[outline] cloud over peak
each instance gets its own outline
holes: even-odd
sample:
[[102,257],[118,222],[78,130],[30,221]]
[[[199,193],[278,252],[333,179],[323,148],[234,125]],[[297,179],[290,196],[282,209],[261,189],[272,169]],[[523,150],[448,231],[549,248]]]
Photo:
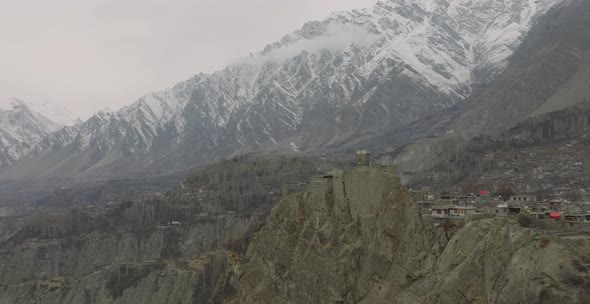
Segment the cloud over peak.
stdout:
[[333,53],[339,52],[353,45],[364,46],[369,46],[378,40],[382,36],[371,33],[365,28],[361,26],[352,24],[346,24],[333,22],[326,25],[325,31],[322,35],[316,36],[310,39],[301,39],[289,44],[273,48],[264,53],[248,58],[248,60],[252,60],[256,63],[262,63],[269,62],[280,63],[288,59],[299,55],[304,52],[313,53],[325,50],[329,51]]

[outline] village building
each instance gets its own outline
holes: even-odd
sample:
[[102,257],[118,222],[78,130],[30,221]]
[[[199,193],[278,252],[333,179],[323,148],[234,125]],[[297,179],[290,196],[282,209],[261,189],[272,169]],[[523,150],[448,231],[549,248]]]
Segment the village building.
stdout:
[[455,196],[446,194],[441,194],[437,200],[438,201],[442,204],[457,204],[458,202]]
[[470,215],[475,214],[477,209],[475,207],[463,206],[454,206],[449,209],[449,212],[450,218],[464,218],[468,215]]
[[477,202],[479,202],[479,198],[475,195],[473,194],[469,194],[471,195],[461,196],[457,197],[457,201],[462,204],[474,204]]
[[526,207],[519,204],[508,204],[508,213],[512,215],[517,215],[521,213]]
[[431,209],[433,219],[434,218],[441,219],[445,219],[449,218],[449,206],[433,206]]
[[564,216],[564,220],[567,222],[590,222],[590,214],[565,214]]
[[529,204],[525,205],[521,203],[509,201],[509,202],[500,203],[494,207],[488,208],[488,213],[496,214],[498,216],[503,216],[518,215],[524,213],[537,213],[538,208],[534,205]]
[[508,205],[507,203],[500,203],[502,204],[498,204],[496,207],[492,207],[488,209],[488,213],[496,214],[498,216],[509,216]]
[[450,206],[446,206],[433,206],[431,209],[431,214],[433,218],[440,219],[462,219],[469,215],[475,214],[478,208],[467,206],[453,206],[455,205]]
[[509,198],[509,202],[534,202],[536,201],[536,197],[532,195],[514,195]]

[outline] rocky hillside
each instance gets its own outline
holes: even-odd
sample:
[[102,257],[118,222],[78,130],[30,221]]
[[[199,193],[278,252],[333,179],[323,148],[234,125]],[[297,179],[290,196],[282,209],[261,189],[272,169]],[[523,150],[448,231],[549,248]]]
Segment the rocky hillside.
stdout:
[[4,179],[35,177],[82,177],[112,175],[119,176],[133,172],[152,173],[179,169],[231,155],[255,151],[283,150],[296,153],[320,150],[329,147],[338,147],[360,136],[370,136],[394,129],[455,104],[470,95],[473,88],[488,82],[506,67],[508,59],[538,18],[559,0],[462,1],[424,0],[419,1],[383,0],[371,8],[334,14],[326,20],[307,23],[299,30],[268,46],[261,52],[239,61],[218,72],[208,75],[200,74],[167,90],[147,95],[120,111],[99,113],[81,125],[63,129],[47,137],[30,153],[11,169],[1,172]]
[[108,204],[104,207],[84,207],[65,212],[46,211],[24,218],[18,231],[8,235],[4,230],[0,243],[0,303],[137,303],[138,299],[143,303],[205,303],[211,298],[218,279],[235,254],[243,250],[249,237],[262,223],[264,217],[282,196],[304,188],[311,176],[334,167],[332,163],[316,159],[278,157],[246,157],[233,159],[195,171],[185,182],[164,194]]
[[405,184],[441,191],[448,191],[454,188],[459,192],[462,184],[476,179],[484,189],[494,189],[498,186],[508,183],[519,193],[537,193],[554,194],[557,198],[570,197],[581,189],[587,189],[590,175],[590,103],[581,103],[575,106],[526,119],[507,131],[495,136],[484,135],[473,138],[456,134],[450,134],[440,138],[423,139],[403,147],[390,154],[386,152],[379,161],[397,165]]
[[444,134],[448,131],[465,134],[471,136],[483,134],[496,135],[505,131],[528,118],[568,108],[580,103],[590,100],[590,90],[588,84],[590,77],[590,24],[587,17],[590,12],[590,2],[579,0],[568,0],[555,7],[542,17],[510,59],[508,67],[489,85],[478,90],[464,101],[446,110],[413,123],[408,127],[385,137],[392,141],[397,141],[401,138],[406,138],[405,143],[417,138]]
[[[432,222],[428,216],[421,217],[393,169],[378,167],[359,167],[352,170],[339,170],[312,178],[305,192],[290,195],[278,203],[264,223],[254,204],[246,212],[230,211],[232,199],[207,190],[205,180],[214,184],[224,177],[231,179],[226,170],[208,170],[168,194],[166,198],[116,204],[103,209],[74,211],[66,215],[46,214],[32,218],[22,230],[0,246],[0,303],[181,303],[334,303],[338,301],[349,303],[586,303],[590,300],[588,271],[590,262],[584,252],[590,251],[590,241],[584,238],[571,241],[565,238],[543,236],[508,219],[480,219],[466,223]],[[237,186],[235,193],[243,202],[255,188],[238,191],[245,184],[229,183]],[[292,166],[287,160],[283,165]]]
[[567,2],[553,10],[541,19],[539,24],[531,31],[523,44],[511,58],[509,68],[490,86],[461,105],[461,115],[451,124],[451,128],[461,131],[465,130],[474,134],[500,132],[529,117],[560,110],[590,99],[590,89],[588,85],[590,78],[590,23],[587,18],[590,13],[590,2],[575,0]]
[[[404,175],[417,175],[430,174],[435,166],[442,166],[459,176],[477,168],[475,162],[471,168],[444,165],[449,159],[463,157],[475,160],[483,157],[482,144],[471,138],[483,135],[504,144],[514,142],[535,144],[566,139],[578,139],[587,134],[589,87],[588,60],[590,52],[590,25],[586,16],[590,13],[590,3],[586,1],[571,0],[556,6],[540,19],[510,60],[509,66],[488,86],[476,92],[464,101],[448,109],[415,122],[406,127],[363,142],[362,146],[372,147],[374,151],[390,151],[394,156],[393,163],[400,166]],[[477,153],[465,153],[465,149],[475,151]],[[498,147],[488,147],[490,152]]]
[[[412,203],[407,191],[401,188],[399,179],[392,170],[371,167],[362,167],[348,172],[338,171],[316,179],[308,192],[293,195],[283,201],[273,210],[265,225],[255,236],[241,262],[225,275],[226,290],[216,298],[232,303],[450,303],[587,303],[590,299],[588,270],[590,260],[566,240],[537,234],[534,230],[522,228],[515,222],[507,219],[486,219],[471,221],[462,226],[449,223],[433,224],[428,216],[422,217]],[[582,242],[578,246],[589,246]]]

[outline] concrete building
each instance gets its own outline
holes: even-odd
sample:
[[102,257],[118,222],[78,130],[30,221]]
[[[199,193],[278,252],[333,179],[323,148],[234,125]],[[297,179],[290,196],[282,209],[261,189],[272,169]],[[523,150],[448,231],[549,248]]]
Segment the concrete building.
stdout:
[[518,203],[514,203],[511,201],[503,203],[497,205],[496,207],[488,208],[487,212],[492,213],[499,216],[503,216],[516,215],[523,213],[527,210],[533,211],[532,210],[532,208],[528,208],[528,207]]
[[475,207],[463,206],[433,206],[431,209],[431,213],[433,218],[442,219],[462,219],[469,215],[475,214],[477,209]]
[[434,218],[441,219],[445,219],[449,218],[449,206],[433,206],[431,209],[433,219]]
[[457,198],[453,195],[443,194],[437,198],[437,201],[444,205],[445,204],[457,204],[458,202]]
[[534,202],[536,201],[536,197],[532,195],[514,195],[509,198],[509,202]]
[[499,204],[495,207],[489,208],[488,213],[490,213],[494,214],[498,216],[508,216],[509,214],[508,204],[506,203],[503,203]]
[[565,214],[564,216],[564,220],[568,222],[590,222],[590,214]]
[[473,195],[468,195],[464,196],[459,196],[457,197],[457,201],[461,204],[474,204],[479,202],[479,198],[477,196]]
[[477,209],[475,207],[463,206],[454,206],[449,209],[449,218],[464,218],[468,215],[475,214]]

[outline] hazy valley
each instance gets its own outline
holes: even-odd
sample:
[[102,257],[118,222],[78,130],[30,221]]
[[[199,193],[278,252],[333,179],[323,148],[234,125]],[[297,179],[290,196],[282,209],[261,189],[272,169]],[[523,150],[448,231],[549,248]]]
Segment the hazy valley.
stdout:
[[63,110],[55,111],[14,99],[0,111],[0,303],[380,303],[590,303],[590,78],[587,62],[590,52],[590,2],[579,0],[419,0],[382,0],[370,8],[334,13],[324,21],[312,21],[261,50],[210,74],[198,74],[168,89],[151,93],[116,111],[100,111],[83,122]]

